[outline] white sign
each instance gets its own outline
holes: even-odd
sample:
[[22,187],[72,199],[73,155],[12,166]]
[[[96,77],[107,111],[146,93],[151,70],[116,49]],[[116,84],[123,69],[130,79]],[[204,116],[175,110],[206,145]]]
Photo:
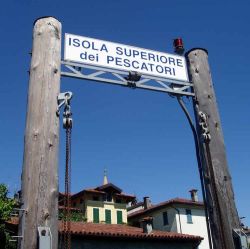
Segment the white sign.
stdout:
[[95,39],[91,38],[69,34],[65,34],[65,41],[64,60],[69,61],[78,62],[80,63],[116,69],[124,71],[135,71],[142,74],[184,81],[188,81],[186,62],[184,57],[176,55],[154,51],[146,49]]

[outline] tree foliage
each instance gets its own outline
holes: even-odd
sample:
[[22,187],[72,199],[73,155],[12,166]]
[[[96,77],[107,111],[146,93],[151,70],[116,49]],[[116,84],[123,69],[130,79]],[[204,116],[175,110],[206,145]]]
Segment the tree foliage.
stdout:
[[[85,216],[82,212],[72,211],[70,217],[70,221],[77,222],[86,222],[86,220],[87,220]],[[59,211],[59,220],[64,220],[65,218],[63,211]]]
[[0,221],[4,221],[8,220],[15,204],[15,201],[13,199],[9,199],[7,196],[8,194],[8,190],[5,184],[0,184]]
[[8,198],[8,189],[6,185],[4,184],[0,184],[0,238],[1,242],[0,245],[0,249],[2,248],[9,249],[15,248],[15,246],[14,244],[9,242],[10,236],[8,232],[6,231],[5,222],[6,221],[10,219],[11,215],[11,213],[15,205],[15,200],[13,199]]

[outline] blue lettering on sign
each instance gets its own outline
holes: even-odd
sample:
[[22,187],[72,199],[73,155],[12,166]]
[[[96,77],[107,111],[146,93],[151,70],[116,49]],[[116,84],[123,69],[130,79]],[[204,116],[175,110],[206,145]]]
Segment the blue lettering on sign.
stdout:
[[142,51],[141,54],[141,58],[145,60],[147,60],[146,54],[147,53]]
[[150,71],[153,71],[153,66],[155,65],[151,63],[147,63],[150,67]]
[[116,52],[118,55],[122,55],[123,54],[122,49],[121,47],[116,47]]
[[114,61],[114,57],[110,56],[107,56],[107,63],[110,64],[108,63]]
[[90,43],[88,41],[84,40],[83,42],[82,40],[82,47],[87,48],[87,49],[90,48]]
[[140,54],[139,51],[135,50],[133,50],[133,57],[135,57]]
[[172,72],[170,67],[165,67],[165,74],[169,74],[172,75]]
[[144,68],[147,72],[148,70],[148,69],[146,65],[147,64],[143,62],[141,68],[141,70],[144,70]]
[[164,56],[160,56],[160,61],[163,63],[167,63],[167,58]]
[[171,57],[169,57],[169,65],[173,64],[174,66],[175,64],[175,59]]
[[162,66],[158,65],[156,66],[156,70],[158,73],[162,73],[164,69],[163,68]]
[[182,67],[183,67],[182,60],[180,59],[175,60],[177,61],[177,66]]
[[89,54],[86,52],[82,52],[84,53],[80,53],[80,58],[83,60],[87,60],[94,61],[98,62],[99,58],[99,55],[98,54],[92,55],[94,54]]
[[128,59],[124,59],[124,66],[126,67],[130,67],[130,61]]
[[122,64],[122,59],[118,57],[116,57],[115,61],[116,65],[120,66],[124,66]]
[[73,42],[71,38],[69,38],[69,45],[71,46],[72,45],[76,47],[79,47],[80,45],[80,40],[76,38],[74,40],[73,38]]
[[[139,62],[135,61],[132,61],[132,65],[135,69],[139,69]],[[137,66],[135,66],[135,63],[137,63]]]
[[81,41],[77,38],[72,39],[71,36],[68,40],[69,47],[70,46],[79,47],[81,46],[86,49],[90,49],[98,51],[104,51],[108,53],[108,50],[106,44],[103,43],[100,47],[101,48],[98,48],[94,41],[90,42],[87,40],[85,40]]
[[100,50],[101,51],[106,51],[108,54],[108,50],[105,44],[103,44]]

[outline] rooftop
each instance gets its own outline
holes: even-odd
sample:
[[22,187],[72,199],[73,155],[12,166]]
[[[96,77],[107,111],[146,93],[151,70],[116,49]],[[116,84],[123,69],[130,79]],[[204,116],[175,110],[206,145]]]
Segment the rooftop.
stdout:
[[[190,235],[177,233],[175,232],[170,232],[154,230],[151,234],[143,233],[143,228],[134,227],[126,225],[106,224],[101,224],[78,222],[71,222],[70,225],[72,235],[80,236],[93,237],[117,238],[128,239],[144,239],[157,240],[180,241],[190,241],[199,242],[204,239],[199,236]],[[11,230],[17,232],[17,227],[19,223],[19,218],[13,218],[6,223]],[[59,220],[59,232],[63,232],[63,223]]]
[[91,193],[99,195],[104,195],[108,192],[110,192],[117,196],[118,197],[120,197],[128,199],[130,201],[134,200],[136,196],[128,194],[122,192],[122,190],[113,184],[111,183],[107,183],[109,184],[102,185],[95,188],[91,188],[85,189],[77,193],[71,195],[72,199],[78,198],[79,197],[83,195],[85,194],[83,193]]
[[138,216],[150,213],[157,210],[170,206],[175,205],[173,204],[178,204],[190,206],[200,207],[204,207],[204,203],[202,202],[198,202],[187,199],[177,198],[175,198],[164,202],[158,203],[160,204],[153,205],[147,209],[139,210],[128,215],[128,218],[132,218]]
[[[126,225],[102,224],[89,223],[77,222],[71,222],[71,231],[72,235],[84,236],[93,237],[106,237],[119,238],[142,239],[160,240],[183,241],[193,241],[200,242],[203,238],[198,236],[183,234],[172,232],[159,231],[153,230],[151,234],[143,233],[143,229]],[[59,223],[59,231],[62,231],[63,227],[63,223]]]

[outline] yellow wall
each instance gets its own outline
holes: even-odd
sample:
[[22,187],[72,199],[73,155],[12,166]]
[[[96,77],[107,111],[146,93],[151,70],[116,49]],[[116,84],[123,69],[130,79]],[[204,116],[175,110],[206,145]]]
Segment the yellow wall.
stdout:
[[111,202],[105,202],[88,200],[86,203],[87,206],[86,211],[87,222],[93,222],[93,208],[99,208],[99,219],[100,223],[105,223],[105,209],[107,209],[111,210],[111,223],[113,224],[117,224],[117,210],[122,211],[122,215],[123,223],[127,223],[127,215],[126,204],[115,203]]

